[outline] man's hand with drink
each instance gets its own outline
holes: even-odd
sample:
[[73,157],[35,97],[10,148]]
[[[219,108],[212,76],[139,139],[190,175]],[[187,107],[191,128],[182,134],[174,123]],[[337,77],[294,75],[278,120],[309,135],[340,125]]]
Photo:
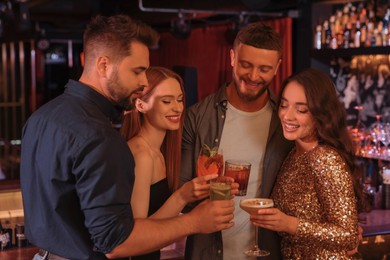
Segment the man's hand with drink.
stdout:
[[193,224],[192,230],[195,230],[195,233],[211,233],[230,228],[234,225],[233,219],[234,217],[233,213],[234,211],[234,200],[218,200],[212,201],[208,199],[201,203],[190,212],[187,215],[190,217]]

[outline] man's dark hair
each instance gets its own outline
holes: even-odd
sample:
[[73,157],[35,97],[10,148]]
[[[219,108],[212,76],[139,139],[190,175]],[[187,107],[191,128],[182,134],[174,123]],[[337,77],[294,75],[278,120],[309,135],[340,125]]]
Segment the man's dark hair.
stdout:
[[282,55],[282,44],[280,35],[271,27],[261,22],[255,22],[257,23],[252,23],[241,29],[238,33],[234,41],[233,47],[236,48],[240,43],[262,49],[275,50],[279,53],[280,59]]
[[107,17],[99,15],[93,18],[87,26],[83,36],[84,44],[84,52],[86,64],[95,57],[94,53],[103,50],[115,61],[119,61],[125,57],[131,55],[130,42],[137,41],[142,43],[150,48],[157,44],[159,37],[156,31],[151,28],[151,27],[140,21],[135,20],[125,15],[118,15]]

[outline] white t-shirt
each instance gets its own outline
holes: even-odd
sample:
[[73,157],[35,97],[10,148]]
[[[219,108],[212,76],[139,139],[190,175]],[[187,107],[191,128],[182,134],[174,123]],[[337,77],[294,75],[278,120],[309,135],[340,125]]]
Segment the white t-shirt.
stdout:
[[239,206],[239,201],[244,198],[252,198],[259,194],[260,190],[262,177],[263,161],[272,113],[272,107],[268,101],[265,107],[258,111],[254,112],[244,112],[237,109],[228,103],[226,117],[224,127],[221,138],[220,147],[223,151],[223,156],[225,161],[230,159],[243,160],[251,163],[251,168],[247,192],[247,196],[236,196],[234,200],[235,204],[234,220],[235,224],[232,228],[222,231],[223,243],[224,260],[254,259],[245,256],[243,252],[247,250],[253,246],[255,242],[255,230],[249,219],[249,214],[242,210]]

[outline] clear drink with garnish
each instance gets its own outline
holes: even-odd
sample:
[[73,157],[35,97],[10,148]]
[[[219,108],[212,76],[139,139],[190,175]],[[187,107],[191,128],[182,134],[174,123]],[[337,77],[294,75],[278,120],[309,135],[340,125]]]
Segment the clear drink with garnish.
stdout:
[[231,196],[231,185],[233,181],[233,179],[224,176],[220,176],[215,179],[210,180],[210,200],[229,200]]

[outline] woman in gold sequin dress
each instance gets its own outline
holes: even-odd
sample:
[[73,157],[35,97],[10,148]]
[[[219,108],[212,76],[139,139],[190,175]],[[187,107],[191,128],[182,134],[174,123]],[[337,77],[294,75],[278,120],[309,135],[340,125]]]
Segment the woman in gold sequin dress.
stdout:
[[279,111],[279,115],[283,128],[284,135],[286,139],[295,141],[295,147],[286,158],[279,173],[272,195],[276,208],[259,210],[259,215],[252,215],[251,220],[258,226],[279,232],[282,237],[282,253],[284,259],[349,259],[347,251],[357,247],[358,239],[357,195],[359,190],[354,177],[355,169],[353,147],[346,128],[344,109],[338,100],[332,81],[325,73],[312,69],[308,69],[290,77],[282,84]]

